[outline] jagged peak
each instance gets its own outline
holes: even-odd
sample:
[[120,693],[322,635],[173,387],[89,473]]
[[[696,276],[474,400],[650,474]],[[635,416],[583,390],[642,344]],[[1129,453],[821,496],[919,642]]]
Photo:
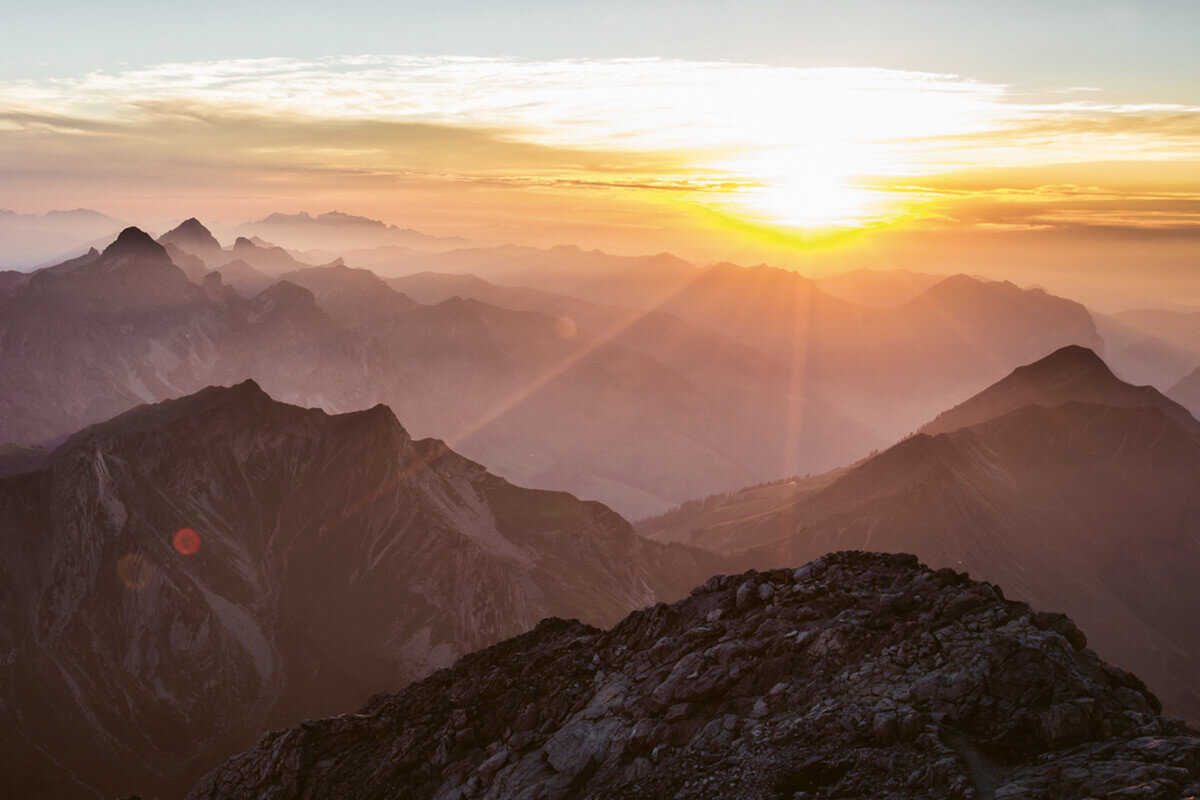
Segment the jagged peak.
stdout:
[[210,434],[218,430],[256,434],[266,422],[273,425],[316,424],[321,434],[339,439],[352,430],[361,432],[365,441],[377,442],[388,447],[403,446],[412,439],[389,406],[380,404],[368,409],[332,415],[321,409],[304,407],[275,399],[252,377],[234,384],[209,386],[186,396],[138,406],[106,421],[84,428],[70,437],[52,454],[55,462],[70,461],[74,454],[107,449],[109,443],[120,441],[131,435],[157,432],[169,435],[181,425]]

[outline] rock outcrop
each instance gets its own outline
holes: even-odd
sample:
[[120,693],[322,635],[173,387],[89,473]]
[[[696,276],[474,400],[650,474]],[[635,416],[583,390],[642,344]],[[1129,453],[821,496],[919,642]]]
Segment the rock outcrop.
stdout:
[[1000,589],[948,569],[931,571],[911,556],[840,552],[795,569],[712,578],[684,601],[636,612],[607,632],[572,621],[546,620],[533,631],[468,657],[397,694],[376,696],[359,712],[268,734],[257,746],[208,774],[189,796],[194,800],[224,798],[593,798],[1179,798],[1200,793],[1200,733],[1183,723],[1158,717],[1159,702],[1134,675],[1103,663],[1069,619],[1004,599]]

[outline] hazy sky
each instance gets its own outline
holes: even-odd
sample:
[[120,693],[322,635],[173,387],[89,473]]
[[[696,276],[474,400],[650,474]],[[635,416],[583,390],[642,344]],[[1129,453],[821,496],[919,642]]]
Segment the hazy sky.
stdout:
[[275,211],[339,209],[433,230],[538,243],[569,241],[620,249],[681,249],[694,258],[804,250],[857,231],[1135,231],[1187,238],[1200,228],[1200,5],[1192,2],[657,2],[327,2],[170,4],[117,0],[110,2],[6,3],[0,28],[0,207],[29,212],[86,205],[128,220],[190,216],[248,218]]
[[174,61],[277,56],[306,58],[365,53],[514,56],[536,59],[634,57],[668,57],[695,60],[730,60],[790,66],[872,66],[921,71],[952,72],[1033,89],[1078,85],[1100,86],[1115,100],[1189,103],[1198,100],[1200,5],[1190,0],[1014,0],[979,2],[968,0],[845,0],[836,3],[799,0],[615,0],[583,2],[576,0],[460,0],[352,2],[316,1],[168,3],[146,0],[59,0],[43,3],[6,2],[0,40],[0,78],[33,78]]

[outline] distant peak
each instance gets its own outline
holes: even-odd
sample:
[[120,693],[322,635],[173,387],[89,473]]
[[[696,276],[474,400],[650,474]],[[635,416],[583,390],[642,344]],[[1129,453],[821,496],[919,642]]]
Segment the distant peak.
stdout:
[[1050,369],[1058,371],[1067,368],[1092,370],[1108,374],[1112,373],[1105,361],[1094,351],[1088,347],[1076,344],[1072,344],[1060,348],[1039,360],[1019,369],[1034,371],[1040,371]]
[[103,255],[112,256],[133,253],[161,253],[166,257],[166,250],[151,238],[148,234],[136,227],[128,227],[121,232],[115,241],[104,250]]
[[314,218],[308,213],[303,211],[295,214],[289,214],[278,212],[273,213],[261,220],[255,224],[271,224],[286,223],[300,221],[312,221]]
[[246,379],[241,382],[228,387],[229,392],[237,394],[266,395],[266,393],[254,379]]
[[209,229],[205,226],[196,218],[192,217],[179,224],[174,230],[177,232],[183,232],[207,235],[211,235]]
[[131,226],[124,229],[119,235],[113,244],[130,244],[135,243],[154,244],[154,240],[145,232],[135,226]]

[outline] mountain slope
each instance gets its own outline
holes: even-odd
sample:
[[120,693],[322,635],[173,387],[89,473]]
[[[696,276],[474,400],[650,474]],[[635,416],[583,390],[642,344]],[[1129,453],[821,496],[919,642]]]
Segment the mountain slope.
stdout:
[[821,290],[836,297],[859,305],[885,307],[899,305],[917,296],[945,278],[945,275],[916,272],[903,269],[882,270],[870,269],[856,269],[850,271],[817,278],[816,283]]
[[1114,320],[1146,335],[1155,337],[1178,349],[1195,357],[1200,356],[1200,311],[1181,311],[1162,309],[1139,309],[1120,312],[1111,315]]
[[[657,540],[686,542],[730,553],[750,549],[753,564],[790,563],[844,547],[914,552],[933,565],[954,567],[1005,585],[1010,593],[1039,605],[1063,609],[1087,627],[1100,654],[1141,673],[1175,711],[1200,719],[1200,698],[1193,677],[1200,669],[1200,645],[1190,621],[1200,608],[1200,589],[1191,577],[1200,567],[1200,440],[1194,420],[1178,420],[1175,406],[1120,407],[1091,403],[1035,404],[1005,411],[1004,404],[968,403],[968,411],[991,407],[1002,415],[939,435],[918,434],[836,475],[790,487],[790,496],[749,490],[718,498],[695,513],[680,515],[652,534]],[[1141,392],[1129,386],[1111,395],[1124,400]],[[1013,393],[988,390],[980,396],[1012,399]],[[1039,371],[1030,368],[1018,383]]]
[[400,693],[375,697],[362,711],[274,733],[205,777],[189,797],[202,798],[479,798],[850,798],[1185,797],[1200,788],[1200,731],[1154,716],[1159,704],[1135,676],[1102,663],[1069,619],[1004,599],[998,588],[947,570],[931,572],[911,556],[835,553],[798,569],[712,578],[684,601],[635,613],[609,631],[551,619],[530,633],[471,656]]
[[227,255],[217,240],[205,226],[194,217],[186,220],[176,227],[159,237],[158,242],[163,245],[174,245],[183,252],[200,259],[210,270],[225,261]]
[[375,325],[393,316],[412,310],[417,304],[414,300],[394,289],[369,270],[352,268],[341,265],[329,265],[284,273],[280,278],[313,291],[319,305],[335,319],[354,327]]
[[1192,368],[1200,358],[1200,332],[1190,347],[1182,347],[1179,342],[1172,342],[1118,315],[1102,314],[1092,311],[1104,344],[1104,359],[1121,378],[1135,384],[1150,384],[1163,391],[1167,390]]
[[218,759],[247,744],[264,729],[354,705],[376,691],[401,685],[480,647],[528,629],[546,615],[561,615],[609,625],[635,608],[681,595],[717,563],[701,553],[642,541],[614,511],[562,493],[521,490],[432,440],[413,441],[386,407],[336,416],[277,403],[249,382],[137,409],[72,436],[38,472],[0,479],[0,649],[0,688],[6,710],[0,737],[12,746],[0,760],[0,784],[36,796],[82,797],[136,791],[177,795]]
[[1200,367],[1197,367],[1194,371],[1188,374],[1169,390],[1168,395],[1195,414],[1200,415]]

